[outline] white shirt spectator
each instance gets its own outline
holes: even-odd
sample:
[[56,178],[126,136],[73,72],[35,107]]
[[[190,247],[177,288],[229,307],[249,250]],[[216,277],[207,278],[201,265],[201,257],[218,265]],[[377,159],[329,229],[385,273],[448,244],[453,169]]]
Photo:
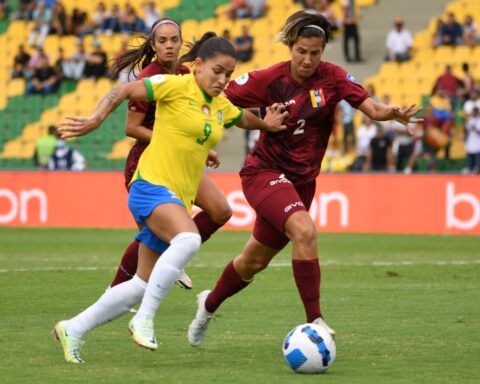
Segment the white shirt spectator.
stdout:
[[156,7],[155,1],[149,1],[149,2],[143,4],[144,16],[144,20],[146,27],[146,28],[150,30],[152,26],[155,22],[156,21],[162,17],[162,11]]
[[468,133],[467,138],[465,144],[465,152],[472,154],[476,153],[480,153],[480,115],[475,116],[470,116],[465,125],[465,128]]
[[463,108],[463,112],[467,118],[469,116],[473,113],[473,109],[476,107],[480,109],[480,99],[477,97],[474,98],[476,99],[471,99],[465,102]]
[[413,42],[411,32],[403,28],[401,31],[396,30],[392,30],[388,33],[386,41],[386,45],[389,52],[394,54],[394,55],[407,53],[411,47]]
[[368,150],[372,139],[376,134],[376,126],[373,122],[369,124],[361,124],[357,132],[357,156],[367,156]]

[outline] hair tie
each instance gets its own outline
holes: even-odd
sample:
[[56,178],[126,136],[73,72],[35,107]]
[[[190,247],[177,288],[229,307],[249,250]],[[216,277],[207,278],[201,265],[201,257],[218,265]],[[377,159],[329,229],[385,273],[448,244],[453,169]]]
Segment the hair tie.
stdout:
[[320,30],[324,35],[326,34],[324,29],[321,27],[317,25],[313,24],[309,24],[305,26],[301,29],[310,28],[314,28]]
[[181,29],[179,24],[174,21],[169,19],[165,19],[158,22],[152,30],[150,34],[150,37],[153,38],[155,30],[161,25],[170,24],[171,24],[175,25],[178,29],[181,34]]

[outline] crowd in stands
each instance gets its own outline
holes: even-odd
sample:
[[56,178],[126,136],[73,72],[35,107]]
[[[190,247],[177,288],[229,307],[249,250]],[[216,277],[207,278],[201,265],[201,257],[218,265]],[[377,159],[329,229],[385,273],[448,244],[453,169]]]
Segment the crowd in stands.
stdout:
[[435,32],[432,38],[432,47],[465,45],[473,47],[480,42],[480,36],[477,29],[477,26],[472,15],[466,15],[462,25],[459,21],[458,22],[454,13],[450,12],[445,21],[440,18],[437,21]]

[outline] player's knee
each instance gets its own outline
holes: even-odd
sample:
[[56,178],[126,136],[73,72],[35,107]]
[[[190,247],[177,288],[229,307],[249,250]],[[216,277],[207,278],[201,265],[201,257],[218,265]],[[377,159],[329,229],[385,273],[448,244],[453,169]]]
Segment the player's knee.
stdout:
[[310,222],[303,222],[295,225],[289,232],[289,236],[294,243],[308,245],[316,242],[316,238],[317,234],[315,226],[313,222],[309,223]]
[[180,249],[181,248],[183,252],[187,255],[192,256],[197,253],[200,248],[201,244],[201,238],[199,234],[191,232],[182,232],[177,235],[171,240],[170,245]]
[[230,220],[230,219],[232,215],[232,210],[228,203],[225,201],[222,203],[217,205],[212,213],[208,212],[208,213],[210,217],[216,224],[223,225]]

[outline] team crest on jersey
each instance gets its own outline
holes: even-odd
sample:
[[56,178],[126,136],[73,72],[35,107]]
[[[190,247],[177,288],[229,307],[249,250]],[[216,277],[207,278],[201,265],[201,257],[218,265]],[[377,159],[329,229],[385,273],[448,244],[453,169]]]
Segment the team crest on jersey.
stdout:
[[219,124],[221,124],[221,123],[223,119],[223,115],[222,110],[218,110],[217,113],[217,119]]
[[249,74],[247,73],[244,74],[238,77],[234,80],[238,85],[243,85],[247,83],[249,78]]
[[310,90],[310,97],[311,103],[313,108],[320,108],[325,105],[325,99],[323,91],[323,89],[314,89]]
[[202,109],[201,107],[203,113],[208,117],[210,118],[210,110],[209,106],[205,105],[202,105]]
[[347,74],[347,79],[354,83],[358,84],[358,82],[352,74],[348,73]]

